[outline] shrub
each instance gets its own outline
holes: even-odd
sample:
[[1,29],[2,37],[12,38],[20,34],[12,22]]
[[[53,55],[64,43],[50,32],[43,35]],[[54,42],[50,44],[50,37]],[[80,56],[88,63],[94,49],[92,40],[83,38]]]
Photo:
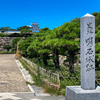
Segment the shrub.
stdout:
[[0,32],[0,37],[6,37],[8,35],[1,33]]
[[12,47],[11,45],[5,45],[4,44],[3,49],[7,49],[8,52]]

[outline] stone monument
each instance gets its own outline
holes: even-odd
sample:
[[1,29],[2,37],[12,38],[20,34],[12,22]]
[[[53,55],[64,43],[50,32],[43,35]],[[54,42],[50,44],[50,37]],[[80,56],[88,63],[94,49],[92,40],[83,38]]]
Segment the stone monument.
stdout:
[[81,18],[81,28],[80,26],[81,30],[81,38],[80,36],[81,43],[81,47],[80,45],[81,49],[81,86],[66,86],[66,95],[65,100],[100,100],[100,88],[99,86],[95,86],[95,18],[94,16],[87,13],[86,15]]
[[93,15],[87,14],[81,18],[81,39],[80,37],[81,43],[81,88],[85,89],[86,90],[94,90],[95,88],[95,17]]

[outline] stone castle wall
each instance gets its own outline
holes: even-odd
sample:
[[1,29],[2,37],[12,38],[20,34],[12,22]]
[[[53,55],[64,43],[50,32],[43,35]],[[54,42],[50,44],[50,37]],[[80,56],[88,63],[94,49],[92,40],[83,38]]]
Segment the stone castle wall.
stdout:
[[13,37],[0,37],[0,51],[5,51],[3,48],[4,45],[12,45],[12,40],[15,38]]

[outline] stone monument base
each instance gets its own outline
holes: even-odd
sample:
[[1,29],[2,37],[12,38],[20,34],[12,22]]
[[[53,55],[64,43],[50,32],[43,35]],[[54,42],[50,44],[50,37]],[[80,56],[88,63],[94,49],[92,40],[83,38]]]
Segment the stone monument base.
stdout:
[[98,85],[95,90],[85,90],[80,87],[82,86],[66,86],[66,93],[65,100],[100,100],[100,88]]

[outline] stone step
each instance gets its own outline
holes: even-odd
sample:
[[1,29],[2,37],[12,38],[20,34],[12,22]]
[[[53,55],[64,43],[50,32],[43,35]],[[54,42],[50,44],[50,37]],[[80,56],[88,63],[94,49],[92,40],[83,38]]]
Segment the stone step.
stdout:
[[38,93],[34,93],[35,96],[50,96],[50,94]]
[[27,79],[26,81],[31,83],[32,84],[35,82],[30,79]]
[[28,71],[22,71],[24,75],[28,75],[29,74]]

